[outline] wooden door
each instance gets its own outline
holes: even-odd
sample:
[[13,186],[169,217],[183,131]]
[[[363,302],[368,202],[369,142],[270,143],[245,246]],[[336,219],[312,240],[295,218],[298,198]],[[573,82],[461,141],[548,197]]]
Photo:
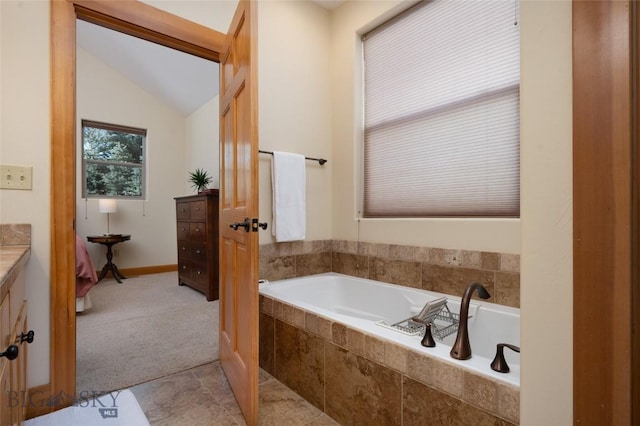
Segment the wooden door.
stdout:
[[573,1],[573,8],[573,327],[573,411],[574,425],[639,425],[640,419],[631,416],[638,411],[632,382],[633,356],[634,323],[633,300],[637,279],[633,269],[637,267],[637,223],[634,218],[634,174],[637,170],[634,134],[637,124],[633,123],[634,82],[632,71],[637,64],[633,56],[634,21],[631,14],[636,5],[628,1]]
[[220,163],[220,309],[220,361],[248,425],[258,425],[258,234],[249,227],[236,226],[236,231],[230,225],[258,217],[258,186],[257,165],[258,141],[256,52],[256,3],[241,0],[228,32],[224,52],[221,59],[220,110],[220,138],[221,142]]

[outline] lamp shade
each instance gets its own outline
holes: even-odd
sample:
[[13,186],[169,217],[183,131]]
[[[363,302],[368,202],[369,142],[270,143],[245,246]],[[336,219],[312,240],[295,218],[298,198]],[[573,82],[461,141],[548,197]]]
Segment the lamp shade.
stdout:
[[116,200],[114,199],[99,199],[99,212],[102,213],[113,213],[117,212],[117,207]]

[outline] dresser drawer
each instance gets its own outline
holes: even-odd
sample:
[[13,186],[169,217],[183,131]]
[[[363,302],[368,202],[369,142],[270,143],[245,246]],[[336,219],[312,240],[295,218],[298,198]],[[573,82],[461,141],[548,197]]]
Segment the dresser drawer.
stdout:
[[205,220],[207,212],[206,209],[206,200],[200,200],[198,201],[194,201],[190,203],[190,216],[191,220]]
[[182,240],[178,240],[178,262],[191,258],[192,249],[192,245],[193,244],[188,241]]
[[193,222],[189,224],[190,226],[189,239],[192,241],[202,242],[206,241],[206,226],[204,222]]
[[207,248],[206,243],[201,243],[193,242],[189,250],[189,257],[195,262],[206,263],[207,259]]
[[178,240],[188,240],[190,236],[190,223],[188,222],[177,222],[177,236]]
[[179,259],[178,262],[178,266],[179,278],[180,280],[184,279],[189,280],[192,278],[192,274],[193,266],[191,262],[189,260],[185,259]]
[[178,261],[185,260],[197,263],[207,263],[207,244],[204,242],[195,242],[183,240],[178,240]]
[[179,202],[177,203],[176,204],[176,214],[177,220],[189,220],[190,216],[190,209],[191,203],[187,202]]
[[209,279],[208,271],[206,264],[198,264],[194,263],[192,266],[192,271],[191,278],[202,290],[206,289]]

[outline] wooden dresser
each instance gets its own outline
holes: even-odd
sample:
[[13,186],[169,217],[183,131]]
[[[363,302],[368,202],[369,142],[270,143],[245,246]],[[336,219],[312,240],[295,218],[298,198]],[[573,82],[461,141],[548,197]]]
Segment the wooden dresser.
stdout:
[[211,192],[192,196],[176,197],[177,236],[179,285],[186,285],[204,293],[208,301],[217,300],[219,296],[218,274],[218,213],[219,195],[217,190]]

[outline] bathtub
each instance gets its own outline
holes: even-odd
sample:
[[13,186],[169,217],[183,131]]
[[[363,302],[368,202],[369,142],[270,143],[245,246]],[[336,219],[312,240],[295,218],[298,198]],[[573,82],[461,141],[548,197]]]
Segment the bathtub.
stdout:
[[385,339],[419,352],[438,358],[455,365],[512,385],[519,386],[520,368],[520,355],[506,348],[504,353],[510,368],[510,373],[497,373],[489,367],[495,355],[497,343],[508,343],[520,346],[519,329],[519,309],[504,306],[473,299],[470,305],[468,326],[472,353],[472,359],[462,361],[451,358],[449,352],[456,336],[456,332],[441,340],[436,338],[436,348],[421,347],[421,335],[408,335],[383,326],[396,323],[417,314],[427,302],[445,296],[450,312],[459,313],[460,298],[433,292],[384,283],[335,273],[326,273],[306,277],[261,283],[259,288],[260,294],[326,318],[365,333]]

